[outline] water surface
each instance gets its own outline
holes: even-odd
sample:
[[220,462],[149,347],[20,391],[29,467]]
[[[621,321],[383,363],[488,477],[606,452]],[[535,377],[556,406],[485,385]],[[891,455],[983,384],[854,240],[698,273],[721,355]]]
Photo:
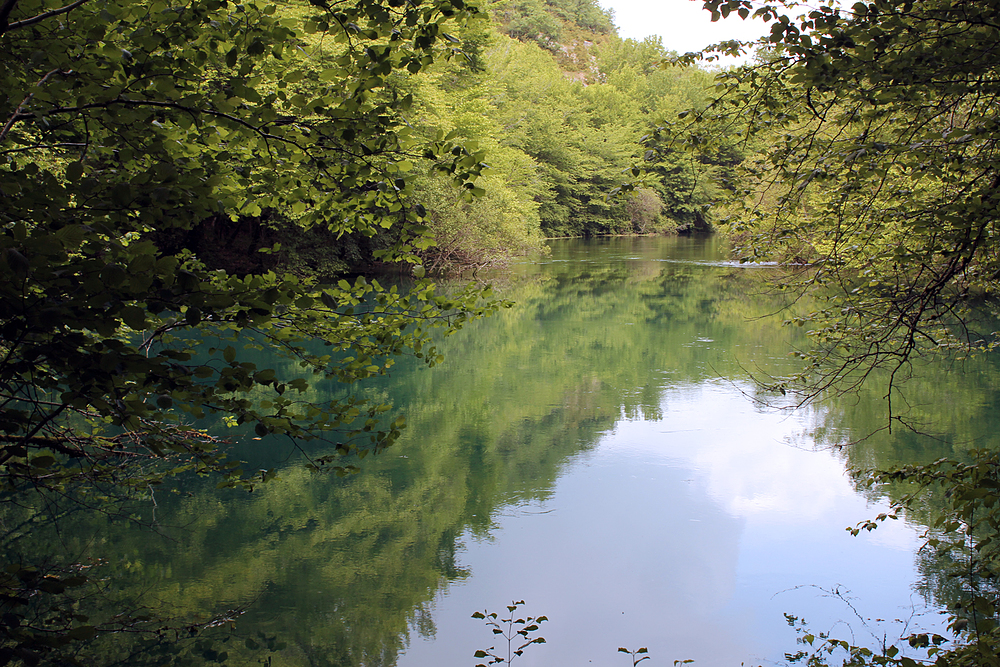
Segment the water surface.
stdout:
[[[494,644],[493,634],[470,614],[525,599],[526,613],[550,618],[540,629],[548,643],[527,648],[522,665],[629,665],[617,647],[648,647],[654,665],[690,658],[703,665],[777,664],[798,648],[783,613],[806,618],[813,630],[870,645],[939,624],[934,586],[921,584],[936,564],[916,556],[920,526],[899,521],[854,538],[845,529],[885,509],[884,491],[859,491],[847,467],[931,459],[993,438],[997,400],[995,368],[981,361],[958,368],[926,367],[911,382],[910,415],[937,426],[939,439],[923,439],[911,433],[882,434],[855,447],[842,445],[884,425],[884,401],[878,389],[804,410],[788,411],[789,400],[760,392],[749,375],[779,375],[795,368],[789,350],[806,344],[801,329],[781,326],[789,297],[767,292],[767,281],[780,267],[734,265],[715,239],[646,238],[553,242],[550,257],[517,265],[496,283],[500,293],[518,304],[441,342],[446,362],[432,370],[403,359],[390,376],[368,387],[322,384],[314,392],[348,392],[391,403],[409,424],[401,441],[348,478],[311,475],[303,467],[303,455],[282,441],[243,439],[236,453],[261,465],[278,465],[281,479],[251,494],[217,491],[197,480],[186,481],[182,493],[157,496],[157,532],[126,531],[93,520],[66,548],[112,551],[122,577],[164,608],[188,615],[244,606],[239,635],[278,637],[285,646],[269,655],[280,665],[397,665],[401,667],[475,666],[474,651]],[[255,664],[262,656],[238,645],[228,648],[231,664]]]
[[[783,406],[781,397],[761,396],[746,375],[790,371],[789,351],[804,340],[780,324],[786,301],[767,293],[765,268],[732,265],[713,239],[614,239],[556,244],[548,261],[519,267],[521,275],[541,277],[539,292],[522,297],[509,323],[489,322],[465,341],[485,358],[502,359],[508,371],[471,373],[486,388],[483,407],[505,412],[510,402],[546,413],[532,418],[594,425],[559,466],[556,478],[525,498],[512,498],[493,513],[489,529],[466,528],[459,537],[459,559],[470,575],[440,590],[429,608],[437,629],[431,637],[413,637],[399,665],[470,664],[467,656],[491,643],[489,633],[468,612],[485,607],[499,611],[507,600],[525,598],[528,612],[547,615],[546,645],[529,647],[523,664],[626,664],[616,647],[646,647],[662,664],[685,658],[712,665],[778,662],[797,645],[783,613],[805,617],[814,629],[866,644],[937,624],[937,616],[914,591],[916,529],[899,522],[855,539],[844,529],[885,509],[857,492],[845,469],[845,452],[831,446],[851,439],[849,425],[830,426],[829,407],[791,412],[761,405]],[[451,373],[475,354],[459,354]]]

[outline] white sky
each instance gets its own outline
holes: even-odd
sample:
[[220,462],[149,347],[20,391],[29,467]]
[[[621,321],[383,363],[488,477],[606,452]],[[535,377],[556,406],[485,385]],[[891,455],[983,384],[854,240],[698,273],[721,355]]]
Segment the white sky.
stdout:
[[640,40],[650,35],[661,35],[664,48],[682,53],[699,50],[710,44],[732,39],[748,40],[755,39],[769,33],[769,25],[761,20],[742,20],[735,13],[713,24],[710,13],[703,9],[701,0],[598,0],[602,7],[614,10],[620,37]]

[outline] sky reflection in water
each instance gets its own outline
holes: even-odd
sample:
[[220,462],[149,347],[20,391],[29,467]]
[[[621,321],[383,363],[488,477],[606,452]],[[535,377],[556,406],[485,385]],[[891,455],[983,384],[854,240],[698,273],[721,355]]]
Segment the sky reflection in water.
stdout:
[[[400,666],[475,665],[474,651],[496,642],[486,626],[470,617],[477,608],[500,612],[511,599],[526,599],[525,614],[549,616],[541,631],[548,643],[529,647],[519,662],[524,665],[629,665],[629,657],[616,653],[618,647],[648,647],[656,665],[689,658],[702,665],[774,664],[796,649],[795,632],[785,623],[784,612],[806,618],[812,630],[875,647],[884,635],[891,641],[919,629],[939,628],[940,616],[910,589],[916,577],[913,552],[919,545],[918,529],[901,522],[889,522],[874,532],[852,537],[845,529],[886,509],[870,503],[852,487],[840,452],[816,447],[813,433],[824,418],[820,409],[791,413],[763,408],[750,401],[751,387],[715,378],[707,370],[702,381],[672,380],[670,371],[662,372],[660,416],[622,415],[613,428],[600,435],[597,446],[566,461],[555,484],[543,500],[507,506],[494,516],[488,538],[464,532],[458,560],[472,575],[447,587],[431,606],[436,629],[434,639],[412,633],[410,647],[398,660]],[[688,345],[712,347],[711,330],[690,339]]]

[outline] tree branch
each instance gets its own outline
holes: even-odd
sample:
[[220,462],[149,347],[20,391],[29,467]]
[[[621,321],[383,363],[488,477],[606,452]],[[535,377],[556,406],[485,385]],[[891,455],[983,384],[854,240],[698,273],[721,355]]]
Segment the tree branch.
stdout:
[[[91,103],[70,107],[57,108],[45,113],[22,113],[21,109],[33,96],[29,95],[21,104],[0,132],[0,142],[4,139],[12,126],[18,121],[52,115],[77,113],[93,109],[105,109],[117,105],[132,107],[153,107],[171,109],[187,113],[194,117],[205,115],[223,119],[249,130],[266,140],[273,140],[293,146],[308,154],[308,149],[297,141],[268,132],[266,128],[270,125],[278,125],[289,124],[282,121],[258,125],[234,115],[208,108],[199,109],[174,102],[147,99],[135,100],[120,97],[112,100]],[[40,83],[59,70],[54,70],[38,81]]]
[[0,11],[0,35],[8,31],[25,27],[38,23],[47,19],[70,11],[88,2],[90,0],[78,0],[66,6],[26,19],[7,25],[7,18],[17,0],[8,0]]
[[[4,140],[12,127],[19,120],[29,117],[32,117],[36,114],[23,114],[21,111],[24,107],[33,97],[35,93],[31,93],[25,97],[8,120],[0,131],[0,141]],[[59,69],[54,69],[45,74],[35,85],[36,87],[41,85],[51,76],[59,72]]]

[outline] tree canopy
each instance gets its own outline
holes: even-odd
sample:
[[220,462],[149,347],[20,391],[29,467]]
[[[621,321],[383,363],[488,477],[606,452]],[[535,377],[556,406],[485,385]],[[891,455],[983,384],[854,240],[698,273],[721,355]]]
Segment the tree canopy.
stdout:
[[[454,55],[455,39],[445,30],[481,14],[461,0],[423,2],[241,3],[213,0],[170,3],[139,0],[6,0],[0,4],[0,438],[0,491],[7,503],[26,503],[34,493],[56,506],[67,500],[99,506],[110,498],[145,494],[167,476],[189,470],[220,475],[219,485],[251,487],[274,476],[274,471],[245,471],[195,422],[211,412],[252,427],[257,434],[330,441],[340,454],[310,461],[316,467],[350,469],[340,456],[384,448],[396,438],[404,421],[384,417],[389,407],[353,398],[310,400],[305,392],[315,376],[350,383],[386,372],[398,354],[414,354],[432,365],[439,360],[428,333],[435,325],[451,329],[498,306],[475,287],[445,298],[426,280],[407,292],[361,278],[324,286],[311,278],[273,272],[242,273],[208,265],[184,243],[170,242],[209,220],[220,227],[278,219],[298,229],[389,238],[377,255],[383,260],[416,264],[427,243],[424,208],[412,201],[414,165],[428,162],[462,190],[474,193],[483,158],[441,135],[427,140],[415,135],[405,116],[413,101],[392,82]],[[1,578],[0,663],[63,655],[72,642],[92,638],[97,624],[49,598],[87,581],[78,568],[46,570],[39,561],[11,563]],[[296,372],[257,367],[247,352],[266,346],[296,362]],[[111,629],[135,622],[124,616],[102,628]]]
[[[60,7],[10,1],[0,14],[4,44],[0,187],[4,193],[0,294],[4,359],[0,371],[5,461],[24,460],[32,446],[62,446],[75,455],[98,443],[91,436],[77,441],[81,425],[71,414],[148,437],[178,430],[166,417],[179,409],[197,418],[212,409],[258,424],[258,431],[307,437],[349,420],[346,405],[306,414],[283,394],[307,383],[240,364],[238,346],[269,344],[300,360],[305,369],[351,381],[383,371],[385,358],[409,348],[420,353],[424,334],[406,337],[403,331],[419,322],[456,321],[472,314],[464,302],[438,299],[428,285],[406,296],[363,280],[320,289],[309,281],[275,274],[237,275],[207,268],[187,249],[165,252],[162,236],[213,218],[227,225],[246,217],[282,214],[303,228],[322,226],[337,233],[397,230],[395,247],[382,252],[382,257],[407,261],[422,244],[422,208],[407,201],[413,159],[429,159],[469,190],[482,166],[479,157],[444,140],[422,145],[413,140],[401,114],[411,101],[397,98],[385,80],[393,70],[418,71],[434,59],[445,19],[476,15],[459,1],[422,6],[361,3],[316,7],[196,2],[183,5],[79,2]],[[259,386],[279,395],[261,411],[242,395]],[[189,332],[223,341],[197,358]],[[326,342],[335,354],[317,356],[302,346],[313,339]]]
[[995,52],[1000,4],[991,2],[880,0],[814,8],[792,2],[770,5],[718,0],[704,3],[717,18],[733,13],[771,20],[771,33],[753,65],[723,73],[719,78],[720,93],[707,112],[694,114],[687,143],[709,136],[712,123],[738,128],[754,157],[743,164],[741,204],[734,226],[745,261],[772,259],[809,265],[796,284],[828,296],[827,307],[803,316],[795,323],[809,327],[816,347],[806,353],[809,396],[862,381],[873,367],[890,368],[890,387],[898,386],[913,355],[936,351],[968,351],[994,344],[989,325],[976,326],[970,306],[989,301],[997,291],[998,131],[997,101],[1000,60]]

